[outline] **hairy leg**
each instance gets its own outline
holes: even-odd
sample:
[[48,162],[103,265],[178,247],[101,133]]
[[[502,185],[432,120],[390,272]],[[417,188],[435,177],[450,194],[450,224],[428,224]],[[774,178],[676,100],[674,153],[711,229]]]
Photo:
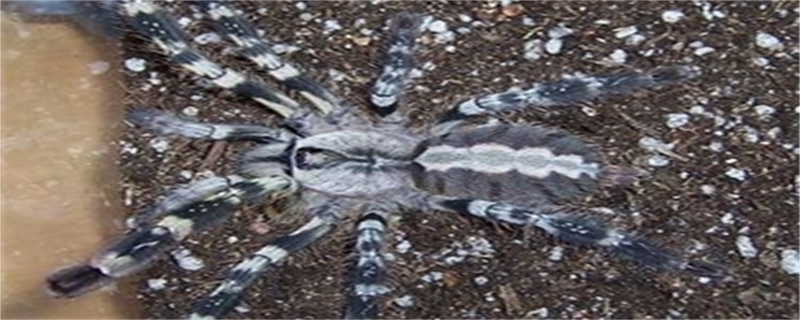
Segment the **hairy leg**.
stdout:
[[389,42],[382,63],[383,67],[381,75],[376,79],[370,91],[370,100],[373,108],[383,119],[394,120],[397,116],[397,104],[405,85],[408,80],[410,72],[414,67],[413,53],[416,45],[416,40],[422,30],[423,18],[420,14],[406,13],[401,13],[392,18],[390,25]]
[[634,237],[619,230],[608,227],[599,222],[586,217],[595,209],[589,209],[561,206],[541,206],[524,208],[502,203],[472,199],[458,199],[435,196],[424,197],[422,207],[484,218],[488,220],[526,226],[535,226],[560,239],[574,244],[601,247],[615,254],[638,262],[650,267],[661,270],[685,272],[693,275],[714,278],[724,278],[731,275],[725,268],[707,262],[687,260],[668,250],[657,247],[645,240]]
[[144,1],[128,1],[123,4],[121,11],[127,22],[131,26],[138,32],[152,41],[173,61],[183,68],[210,81],[221,88],[229,89],[239,94],[250,98],[272,110],[285,118],[290,116],[298,110],[299,106],[297,102],[280,92],[267,87],[263,84],[247,78],[243,75],[233,70],[221,67],[206,57],[190,44],[191,42],[175,20],[162,9],[150,2]]
[[290,254],[298,251],[321,239],[333,230],[342,217],[344,212],[342,207],[336,200],[330,200],[311,207],[308,210],[312,218],[306,224],[289,234],[276,238],[228,271],[226,278],[209,296],[199,301],[194,307],[190,319],[214,319],[222,316],[238,305],[245,291],[267,270],[283,260]]
[[628,94],[639,90],[667,86],[697,77],[700,73],[699,68],[691,66],[670,66],[655,69],[644,72],[623,72],[594,76],[574,76],[555,82],[535,84],[526,89],[508,91],[483,95],[467,99],[457,103],[439,119],[432,131],[438,134],[443,134],[457,126],[464,120],[474,116],[483,115],[494,115],[502,112],[517,111],[531,107],[549,108],[571,106],[596,98],[613,95]]
[[287,141],[293,138],[293,135],[286,131],[259,125],[240,125],[203,123],[181,118],[170,113],[154,109],[136,109],[129,112],[126,119],[130,123],[147,129],[162,135],[177,135],[188,138],[211,140],[242,140],[269,143]]
[[[88,262],[56,271],[46,279],[49,293],[57,297],[75,297],[100,288],[111,283],[117,279],[130,275],[147,268],[160,257],[163,252],[171,248],[191,234],[212,227],[225,220],[229,214],[245,202],[261,202],[273,197],[281,197],[296,190],[296,183],[290,178],[283,176],[270,176],[262,178],[244,179],[229,176],[228,181],[236,181],[225,188],[219,188],[215,183],[211,188],[201,181],[196,188],[188,187],[195,193],[181,193],[189,196],[180,201],[178,196],[168,197],[169,204],[162,205],[170,210],[157,213],[163,217],[132,230],[129,234],[98,252]],[[196,193],[201,191],[206,192],[201,195]]]
[[345,319],[373,319],[378,317],[378,298],[390,290],[383,283],[386,277],[386,266],[385,257],[382,251],[387,223],[390,213],[387,208],[377,205],[368,205],[358,220],[356,227],[357,231],[356,244],[357,262],[353,271],[345,314]]

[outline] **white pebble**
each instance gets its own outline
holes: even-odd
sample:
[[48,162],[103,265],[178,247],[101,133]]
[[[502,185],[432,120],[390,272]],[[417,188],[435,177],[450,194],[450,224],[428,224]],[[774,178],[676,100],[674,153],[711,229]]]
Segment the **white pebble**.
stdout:
[[235,236],[231,236],[226,239],[226,243],[233,244],[239,241],[239,239]]
[[667,144],[659,139],[646,136],[640,139],[638,143],[639,146],[648,151],[655,152],[663,152],[672,150],[675,146],[674,143]]
[[781,268],[789,274],[795,275],[800,274],[800,256],[797,250],[783,250],[781,253]]
[[199,111],[199,109],[195,107],[190,106],[183,109],[182,108],[182,113],[187,116],[194,117],[198,115]]
[[421,280],[428,283],[432,283],[442,281],[444,278],[444,274],[441,272],[435,271],[431,271],[421,277]]
[[555,38],[553,39],[560,38],[571,34],[575,31],[574,30],[564,26],[565,25],[558,25],[548,30],[547,34],[549,38]]
[[457,16],[459,20],[460,21],[464,23],[468,23],[473,21],[473,19],[470,15],[464,14],[460,14]]
[[404,296],[393,299],[393,302],[398,306],[402,308],[406,308],[410,307],[414,305],[414,299],[412,296],[408,295],[404,295]]
[[295,2],[295,7],[299,10],[305,10],[307,7],[306,3],[302,2],[297,2],[296,4]]
[[756,114],[763,119],[768,117],[772,115],[775,111],[775,108],[765,105],[758,105],[754,107]]
[[736,238],[736,245],[741,256],[745,258],[752,258],[757,257],[758,251],[753,244],[751,239],[747,236],[741,235]]
[[337,20],[332,19],[328,19],[323,22],[323,34],[328,34],[338,30],[342,30],[342,27]]
[[152,139],[149,143],[150,147],[154,149],[156,152],[161,153],[165,152],[169,147],[169,142],[166,138],[162,137],[159,136]]
[[447,23],[444,21],[440,20],[437,20],[430,22],[427,26],[428,31],[435,33],[442,33],[448,31]]
[[179,175],[183,178],[187,180],[189,180],[193,177],[194,173],[193,171],[189,170],[181,170],[179,173]]
[[523,56],[526,60],[533,61],[540,59],[542,57],[544,50],[543,45],[543,41],[539,39],[534,39],[524,43],[523,46],[524,55]]
[[145,70],[146,68],[146,62],[144,59],[138,58],[129,58],[124,61],[124,66],[129,70],[135,72],[141,72]]
[[675,23],[679,21],[683,18],[685,17],[685,16],[682,11],[678,10],[668,10],[663,12],[661,17],[663,21],[667,22],[668,23]]
[[648,165],[654,167],[662,167],[667,166],[670,162],[669,158],[665,156],[658,154],[657,154],[649,157],[648,156],[647,163]]
[[271,49],[277,54],[282,54],[295,52],[301,50],[301,48],[297,46],[282,43],[272,44]]
[[729,168],[725,173],[725,175],[729,177],[740,181],[744,181],[745,180],[747,176],[746,171],[738,168]]
[[552,261],[561,261],[563,257],[563,252],[564,248],[560,246],[556,246],[551,250],[549,256],[548,254],[548,259]]
[[670,128],[678,128],[688,124],[690,118],[688,114],[682,113],[671,113],[666,116],[667,117],[666,126]]
[[558,38],[553,38],[555,39],[549,39],[545,44],[545,50],[550,54],[558,54],[563,46],[563,40],[562,40]]
[[720,218],[720,222],[727,225],[730,225],[734,223],[734,218],[732,213],[728,212],[727,212]]
[[486,277],[482,276],[478,276],[473,279],[473,282],[477,285],[483,285],[489,282],[489,279]]
[[623,50],[619,49],[615,49],[609,56],[609,59],[615,63],[620,64],[624,64],[627,58],[627,53]]
[[404,240],[397,244],[396,247],[396,251],[401,254],[405,254],[406,253],[411,249],[412,245],[408,240]]
[[165,288],[166,286],[167,280],[162,278],[157,278],[159,279],[148,279],[147,282],[148,288],[155,291],[161,290]]
[[756,36],[756,45],[766,49],[778,51],[783,49],[784,47],[780,40],[776,37],[768,33],[759,31]]
[[444,51],[449,53],[453,53],[457,51],[456,47],[452,45],[447,45],[449,46],[445,46]]
[[706,195],[713,195],[716,191],[716,187],[712,185],[704,184],[705,185],[701,185],[700,188],[701,192]]
[[310,13],[306,12],[302,13],[298,16],[302,21],[309,21],[313,19],[314,17],[314,15]]
[[717,50],[713,48],[705,46],[705,47],[696,48],[693,53],[697,56],[702,56],[713,52]]
[[191,25],[192,20],[190,18],[186,17],[180,17],[177,22],[182,27],[187,27],[190,23]]
[[758,56],[760,57],[756,57],[752,58],[752,62],[757,66],[761,67],[765,67],[769,65],[770,64],[770,60],[764,57]]
[[638,32],[638,28],[635,26],[626,26],[628,27],[623,27],[614,29],[615,33],[615,37],[620,39],[625,38],[634,34]]
[[626,38],[625,43],[626,45],[631,46],[635,46],[643,42],[646,38],[645,36],[637,33]]
[[201,269],[205,266],[203,260],[192,255],[191,251],[185,248],[180,248],[171,252],[172,257],[177,261],[179,267],[185,270],[192,271],[196,271]]

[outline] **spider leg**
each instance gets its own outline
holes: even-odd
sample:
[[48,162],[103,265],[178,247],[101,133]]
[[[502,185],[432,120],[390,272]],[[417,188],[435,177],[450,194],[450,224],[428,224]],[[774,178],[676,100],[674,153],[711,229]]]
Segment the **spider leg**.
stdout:
[[400,13],[393,17],[390,23],[390,29],[388,46],[382,60],[383,64],[382,73],[375,81],[370,91],[370,99],[373,109],[384,119],[396,118],[397,104],[404,87],[414,66],[413,52],[416,45],[416,40],[422,30],[424,19],[422,15],[411,13]]
[[243,179],[239,177],[227,177],[232,183],[222,191],[217,184],[210,187],[205,185],[189,188],[195,192],[210,191],[202,196],[198,194],[191,194],[181,201],[176,195],[168,199],[168,203],[162,205],[171,211],[159,213],[162,217],[152,223],[137,228],[121,239],[112,243],[97,253],[87,263],[58,270],[46,279],[48,292],[57,297],[75,297],[100,288],[118,279],[135,273],[148,267],[160,257],[161,253],[174,246],[192,233],[207,229],[222,221],[233,211],[244,202],[259,202],[272,197],[280,197],[296,190],[297,184],[291,179],[284,176],[269,176],[264,178]]
[[201,300],[194,306],[190,319],[214,319],[224,315],[238,304],[246,289],[253,285],[261,274],[285,259],[288,255],[304,248],[321,239],[334,229],[336,224],[343,215],[343,209],[335,199],[310,208],[311,220],[304,225],[289,234],[276,238],[228,271],[226,278],[209,296]]
[[362,214],[357,223],[356,251],[358,258],[353,274],[352,282],[349,294],[344,319],[376,319],[378,314],[378,298],[390,291],[383,283],[386,277],[386,271],[385,258],[382,252],[383,241],[387,227],[387,220],[390,214],[387,208],[374,205],[369,207]]
[[219,124],[203,123],[181,118],[170,113],[154,109],[134,109],[128,113],[126,120],[132,124],[155,132],[162,135],[177,135],[188,138],[211,140],[241,140],[254,141],[264,143],[270,143],[290,140],[292,137],[287,131],[276,129],[260,125],[241,125]]
[[708,262],[687,260],[667,250],[656,246],[645,240],[634,237],[616,229],[610,228],[597,221],[584,217],[593,211],[588,209],[560,206],[540,206],[524,208],[498,202],[470,199],[457,199],[433,196],[426,199],[428,208],[474,216],[494,221],[526,226],[535,226],[558,238],[575,244],[601,247],[617,255],[633,260],[650,267],[661,270],[686,272],[693,275],[720,279],[728,277],[732,274],[723,267]]
[[278,54],[273,51],[265,40],[259,36],[251,23],[236,11],[219,1],[202,2],[201,6],[211,20],[212,27],[220,33],[226,35],[229,39],[242,48],[239,53],[263,69],[274,78],[289,88],[297,91],[307,99],[325,115],[339,107],[339,99],[326,88],[303,73],[297,68],[283,60]]
[[232,69],[224,68],[213,62],[190,45],[191,42],[175,20],[162,9],[147,1],[126,1],[122,6],[121,12],[131,26],[141,34],[147,37],[153,42],[171,59],[183,68],[208,80],[218,86],[230,90],[254,100],[286,118],[296,112],[299,106],[297,102],[280,92],[248,78]]
[[442,116],[432,130],[438,134],[442,134],[457,126],[464,120],[473,116],[482,115],[493,115],[501,112],[516,111],[531,107],[538,107],[549,108],[563,106],[573,106],[589,100],[605,96],[627,94],[643,89],[654,88],[670,85],[697,77],[700,73],[699,68],[691,66],[667,66],[643,72],[623,72],[594,76],[573,76],[559,81],[532,85],[529,89],[514,90],[477,96],[458,102]]

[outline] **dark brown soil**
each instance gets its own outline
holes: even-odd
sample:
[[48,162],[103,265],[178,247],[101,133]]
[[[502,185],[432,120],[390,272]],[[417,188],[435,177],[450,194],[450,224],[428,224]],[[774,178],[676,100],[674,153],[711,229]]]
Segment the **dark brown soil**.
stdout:
[[[404,101],[416,126],[427,122],[461,98],[529,83],[549,81],[577,72],[590,74],[688,63],[702,68],[703,76],[681,85],[604,100],[555,114],[529,114],[521,118],[568,130],[599,145],[611,163],[640,165],[652,174],[634,187],[605,189],[586,203],[618,209],[619,214],[603,219],[692,258],[725,264],[736,276],[727,281],[707,282],[686,275],[655,272],[596,250],[563,244],[536,230],[531,231],[433,212],[405,212],[395,226],[390,248],[407,239],[412,247],[405,253],[394,253],[392,291],[385,297],[381,317],[392,318],[798,318],[798,278],[780,269],[780,252],[799,247],[796,181],[798,174],[798,48],[796,2],[523,2],[503,8],[495,2],[470,2],[372,2],[236,3],[276,43],[288,43],[303,49],[286,56],[363,111],[370,79],[376,75],[388,17],[402,10],[424,13],[445,21],[450,32],[466,26],[470,31],[445,44],[436,43],[432,32],[426,32],[416,61],[436,65],[411,84]],[[245,208],[217,230],[193,236],[185,246],[206,263],[200,271],[186,271],[168,259],[141,275],[135,285],[146,308],[143,318],[174,318],[187,314],[192,302],[216,288],[225,270],[270,239],[299,226],[266,214],[265,208]],[[269,318],[333,318],[342,316],[345,274],[350,265],[348,245],[353,225],[343,224],[340,235],[317,245],[267,274],[249,291],[241,308],[230,317]],[[130,128],[122,141],[123,192],[131,214],[151,204],[174,185],[183,184],[209,173],[228,174],[237,155],[253,145],[200,142],[168,137],[166,152],[157,152],[151,145],[154,135]],[[148,106],[181,112],[189,106],[199,109],[197,118],[214,122],[268,123],[275,118],[253,102],[209,87],[171,65],[141,39],[131,36],[125,38],[124,57],[146,59],[146,72],[127,72],[128,107]],[[558,54],[546,54],[534,61],[523,59],[525,42],[536,39],[548,40],[547,31],[562,23],[571,30]],[[485,238],[496,252],[483,257],[471,256],[451,266],[436,254],[471,237]],[[643,136],[676,143],[665,167],[647,165],[653,154],[638,145]],[[249,71],[252,65],[229,54],[231,45],[225,41],[201,46],[213,58],[238,70]],[[181,1],[166,6],[193,21],[188,30],[194,34],[209,32]],[[772,50],[755,45],[758,31],[778,37],[784,48]],[[646,38],[639,44],[627,44],[615,34],[632,25]],[[746,259],[735,245],[739,236],[750,237],[759,254]],[[667,127],[667,119],[676,112],[689,115],[689,122],[677,128]],[[662,21],[662,12],[677,9],[686,16],[674,24]],[[607,58],[619,48],[628,54],[623,64],[616,65]],[[336,19],[343,29],[324,34],[323,21]],[[166,279],[166,287],[157,291],[148,286],[146,279]],[[348,75],[343,81],[332,81],[329,68]],[[556,246],[563,248],[562,260],[548,259]],[[759,105],[775,108],[772,115],[758,116]],[[396,302],[409,295],[413,304],[404,308]],[[359,31],[364,28],[375,31],[368,42]],[[442,275],[442,281],[425,282],[425,276]],[[484,25],[459,20],[461,13]],[[533,25],[523,24],[524,17],[533,18]],[[731,169],[744,170],[740,180]]]

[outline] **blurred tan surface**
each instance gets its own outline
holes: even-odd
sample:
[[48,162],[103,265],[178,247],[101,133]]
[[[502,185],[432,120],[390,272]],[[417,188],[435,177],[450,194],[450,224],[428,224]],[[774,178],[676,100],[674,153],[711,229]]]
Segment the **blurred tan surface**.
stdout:
[[[136,318],[135,301],[119,289],[94,292],[77,299],[54,299],[44,293],[43,281],[48,274],[61,266],[82,262],[121,230],[122,211],[120,205],[114,142],[121,122],[122,109],[114,92],[119,91],[116,75],[115,49],[66,25],[56,24],[20,24],[4,16],[2,23],[2,122],[1,126],[2,174],[1,204],[2,208],[2,318]],[[108,63],[109,69],[101,73],[103,62]]]

